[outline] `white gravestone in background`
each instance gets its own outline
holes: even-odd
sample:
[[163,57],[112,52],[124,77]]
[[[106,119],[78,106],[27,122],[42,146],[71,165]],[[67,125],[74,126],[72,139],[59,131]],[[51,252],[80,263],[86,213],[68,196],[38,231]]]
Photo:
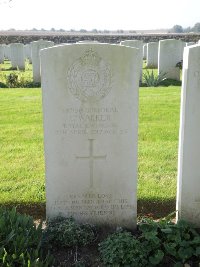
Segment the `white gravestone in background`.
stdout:
[[183,41],[181,41],[182,43],[182,47],[181,56],[181,60],[183,60],[183,58],[184,48],[185,48],[187,43]]
[[176,80],[180,80],[180,71],[179,67],[176,67],[176,64],[182,60],[183,56],[183,42],[179,40],[171,39],[167,39],[169,40],[165,40],[159,41],[158,63],[158,74],[165,74],[166,78],[174,79]]
[[143,59],[146,60],[147,56],[147,44],[144,44],[143,47]]
[[42,39],[40,40],[31,42],[30,44],[31,46],[31,56],[32,60],[33,76],[33,82],[38,83],[42,82],[41,81],[40,68],[40,58],[39,56],[40,50],[45,48],[54,46],[54,42],[43,40]]
[[4,45],[4,55],[5,59],[10,60],[11,59],[10,52],[10,45],[6,45],[5,47]]
[[137,174],[137,147],[138,125],[138,101],[139,67],[138,49],[118,45],[100,44],[75,44],[73,45],[65,45],[41,50],[41,71],[43,95],[44,129],[46,172],[47,217],[52,218],[60,215],[67,217],[72,216],[78,221],[101,225],[118,226],[132,228],[136,227],[137,206],[136,202]]
[[10,54],[11,64],[13,68],[19,68],[20,70],[24,70],[25,68],[25,64],[24,49],[24,45],[20,43],[13,43],[9,45],[10,49]]
[[6,59],[5,55],[6,53],[6,49],[7,45],[6,44],[2,44],[3,48],[3,53],[4,61]]
[[0,45],[0,64],[4,62],[4,45]]
[[31,52],[31,45],[29,44],[27,44],[25,45],[24,46],[25,58],[29,60],[29,63],[32,63]]
[[142,76],[143,62],[143,41],[137,40],[124,40],[126,41],[122,41],[121,40],[120,45],[128,46],[136,48],[140,49],[139,50],[139,59],[140,75],[140,80],[142,80]]
[[82,40],[84,41],[79,41],[75,43],[81,43],[79,44],[84,43],[82,44],[91,43],[100,43],[98,41],[94,40]]
[[179,156],[178,165],[177,206],[178,214],[177,219],[181,218],[193,223],[200,227],[200,45],[185,47],[184,53],[183,68],[183,80],[181,102],[181,114],[179,139]]
[[158,66],[158,42],[151,42],[147,44],[147,67],[153,67],[157,68]]

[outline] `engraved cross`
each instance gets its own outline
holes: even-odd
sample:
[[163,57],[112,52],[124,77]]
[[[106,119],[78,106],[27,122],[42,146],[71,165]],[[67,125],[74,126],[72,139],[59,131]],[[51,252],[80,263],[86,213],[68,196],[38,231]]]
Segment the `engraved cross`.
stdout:
[[94,178],[94,160],[106,159],[107,155],[97,156],[98,155],[93,155],[94,151],[93,153],[94,148],[93,150],[93,145],[94,139],[88,139],[89,143],[89,155],[87,156],[76,156],[76,159],[80,159],[89,160],[90,177],[90,188],[93,188],[94,184],[93,180]]

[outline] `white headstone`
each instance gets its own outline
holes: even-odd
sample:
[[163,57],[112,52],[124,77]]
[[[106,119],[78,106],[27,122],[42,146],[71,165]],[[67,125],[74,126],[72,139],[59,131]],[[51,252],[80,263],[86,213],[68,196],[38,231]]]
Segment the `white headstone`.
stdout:
[[98,41],[94,40],[82,40],[84,41],[80,41],[76,42],[81,44],[82,43],[86,44],[84,43],[100,43]]
[[5,59],[10,60],[11,59],[10,50],[10,45],[6,45],[4,48],[4,55]]
[[143,47],[143,59],[146,60],[147,56],[147,44],[144,44]]
[[54,46],[54,42],[43,40],[37,40],[39,41],[34,41],[30,43],[31,45],[31,56],[32,60],[33,74],[33,82],[38,83],[42,82],[41,81],[40,70],[40,58],[39,56],[40,50],[45,48]]
[[182,48],[181,55],[182,55],[181,59],[183,60],[183,58],[184,48],[185,48],[187,43],[183,41],[182,42]]
[[13,43],[11,44],[10,45],[10,50],[11,64],[13,68],[19,68],[20,70],[24,70],[25,68],[25,64],[24,49],[24,45],[21,43]]
[[5,48],[8,46],[6,44],[2,44],[2,45],[4,49],[4,58],[5,56]]
[[178,212],[177,219],[181,218],[193,223],[200,227],[200,166],[199,162],[200,158],[200,91],[200,45],[186,47],[184,51],[183,70],[183,80],[181,102],[181,119],[180,123],[179,144],[178,176],[177,208]]
[[179,67],[176,67],[177,62],[178,63],[182,60],[183,56],[183,44],[181,40],[169,39],[167,40],[163,40],[159,41],[158,63],[158,72],[159,76],[160,74],[162,75],[166,73],[166,78],[174,79],[176,80],[180,80],[180,71]]
[[157,68],[158,66],[158,42],[151,42],[147,44],[147,67],[153,67]]
[[52,218],[60,215],[67,217],[72,216],[78,221],[101,225],[118,226],[132,228],[136,227],[136,217],[137,213],[136,204],[137,170],[138,105],[139,62],[137,49],[118,45],[102,44],[76,44],[72,45],[65,45],[41,50],[41,67],[43,98],[44,126],[45,155],[46,163],[46,183],[47,217]]
[[29,63],[32,63],[31,52],[31,45],[30,44],[26,44],[25,46],[24,44],[25,58],[29,60]]
[[4,62],[4,46],[2,45],[0,45],[0,64]]
[[139,50],[139,58],[140,62],[139,60],[140,70],[140,80],[142,80],[142,76],[143,62],[143,41],[139,40],[124,40],[126,41],[121,41],[121,43],[119,44],[126,46],[135,47],[133,48],[138,48]]

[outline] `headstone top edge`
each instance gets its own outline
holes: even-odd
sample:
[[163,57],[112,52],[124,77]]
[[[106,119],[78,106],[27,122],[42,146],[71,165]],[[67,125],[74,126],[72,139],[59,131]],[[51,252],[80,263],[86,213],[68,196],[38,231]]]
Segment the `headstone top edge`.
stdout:
[[186,45],[185,50],[186,48],[190,50],[197,49],[200,47],[200,44],[195,44],[193,45],[187,46]]
[[40,52],[42,54],[47,53],[53,50],[57,50],[61,48],[66,48],[66,47],[70,48],[81,47],[85,47],[87,49],[98,47],[98,48],[103,47],[101,48],[105,47],[114,48],[114,47],[119,49],[122,50],[126,49],[128,52],[128,50],[130,51],[132,50],[139,51],[139,48],[132,47],[124,45],[115,44],[103,43],[93,43],[95,44],[87,43],[80,43],[82,44],[76,43],[72,43],[74,44],[70,44],[54,45],[54,46],[41,49]]
[[166,40],[162,40],[158,41],[163,43],[164,42],[173,42],[171,41],[180,42],[184,42],[182,40],[178,39],[164,39]]

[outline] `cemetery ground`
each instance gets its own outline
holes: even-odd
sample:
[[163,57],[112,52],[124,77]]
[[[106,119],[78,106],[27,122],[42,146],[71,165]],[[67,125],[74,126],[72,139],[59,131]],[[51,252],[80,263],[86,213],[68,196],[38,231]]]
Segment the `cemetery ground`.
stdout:
[[[0,169],[0,206],[5,207],[16,207],[19,212],[31,215],[37,223],[41,220],[45,220],[45,172],[43,138],[43,126],[42,103],[41,88],[1,88],[0,91],[0,156],[1,160]],[[180,86],[169,86],[167,87],[141,87],[139,91],[139,128],[138,159],[138,218],[148,221],[150,217],[154,219],[162,218],[175,211],[178,146],[178,139],[180,108]],[[74,249],[56,251],[55,255],[62,263],[55,266],[105,266],[100,261],[97,248],[99,243],[94,239],[93,244],[85,247],[80,250]],[[25,80],[30,80],[31,65],[26,64],[26,72],[21,72],[10,70],[9,62],[0,65],[0,82],[6,83],[5,74],[18,73]],[[126,240],[130,246],[130,238],[129,234],[124,236],[119,234],[116,239]],[[76,227],[73,222],[69,222],[71,228],[76,232]],[[101,250],[105,252],[109,248],[102,244]],[[102,229],[100,233],[101,238],[106,237]],[[163,257],[158,253],[155,258]],[[115,265],[111,263],[110,266],[125,266],[123,265]],[[166,262],[164,266],[173,266]],[[153,264],[148,266],[160,266],[152,263]],[[155,228],[151,220],[152,229]],[[93,235],[89,231],[88,236]],[[143,266],[138,264],[133,266]],[[187,226],[179,226],[183,228]]]

